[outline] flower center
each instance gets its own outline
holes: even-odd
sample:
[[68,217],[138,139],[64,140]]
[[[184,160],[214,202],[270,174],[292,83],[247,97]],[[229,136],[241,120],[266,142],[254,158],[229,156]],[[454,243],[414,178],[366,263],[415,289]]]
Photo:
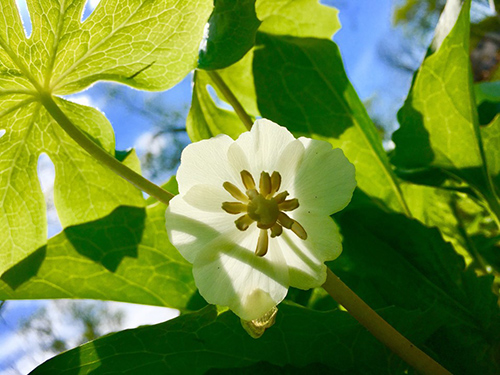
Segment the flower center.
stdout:
[[222,202],[222,209],[231,214],[237,214],[246,213],[235,221],[235,225],[239,230],[244,231],[255,221],[258,228],[261,228],[255,254],[259,256],[264,256],[268,250],[268,228],[271,232],[271,239],[281,235],[284,227],[290,230],[303,240],[307,239],[307,234],[303,227],[297,222],[284,213],[284,211],[292,211],[299,207],[299,203],[297,199],[286,199],[289,194],[285,191],[278,193],[281,183],[281,177],[279,173],[275,171],[270,175],[266,172],[261,172],[258,190],[251,173],[243,169],[240,173],[243,184],[246,189],[245,194],[233,184],[226,181],[223,185],[224,189],[230,193],[239,202]]

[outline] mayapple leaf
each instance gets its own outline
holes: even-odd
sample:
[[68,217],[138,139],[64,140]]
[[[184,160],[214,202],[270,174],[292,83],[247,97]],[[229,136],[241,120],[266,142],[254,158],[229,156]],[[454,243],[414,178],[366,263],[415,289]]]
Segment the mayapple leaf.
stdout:
[[312,38],[300,38],[259,33],[257,39],[258,46],[253,61],[255,81],[259,108],[262,116],[273,120],[297,134],[329,141],[335,147],[340,147],[355,166],[358,185],[363,191],[373,197],[382,201],[395,211],[406,212],[407,208],[397,180],[392,170],[375,127],[345,73],[338,47],[331,40]]
[[494,353],[500,342],[500,312],[497,302],[497,298],[492,289],[493,276],[478,277],[472,269],[466,269],[464,259],[456,253],[450,243],[444,241],[437,228],[428,228],[416,220],[408,218],[400,214],[388,213],[377,207],[364,207],[343,212],[337,216],[343,238],[344,251],[342,257],[330,264],[336,274],[373,308],[395,306],[406,309],[436,309],[436,314],[446,322],[425,344],[438,355],[443,365],[454,374],[497,374],[500,368],[494,360]]
[[[374,374],[403,374],[409,368],[381,344],[346,312],[342,311],[319,312],[283,303],[279,308],[275,325],[266,331],[260,339],[253,339],[244,331],[238,318],[230,310],[218,315],[215,307],[209,306],[198,312],[182,315],[176,319],[152,326],[146,326],[111,334],[57,356],[33,370],[32,375],[50,374],[55,375],[67,372],[101,374],[122,374],[140,373],[163,374],[248,373],[249,367],[263,374],[300,373],[305,374],[305,370],[318,369],[325,373]],[[443,322],[429,311],[389,308],[381,312],[383,316],[411,338],[418,345],[427,339]]]
[[[63,131],[42,104],[41,96],[73,93],[81,90],[98,80],[114,80],[137,88],[152,90],[167,89],[182,79],[196,64],[198,48],[211,7],[211,0],[164,1],[114,0],[101,0],[92,14],[81,23],[85,0],[28,0],[28,7],[32,22],[32,34],[28,39],[25,34],[15,0],[1,0],[0,8],[0,133],[0,178],[0,274],[46,244],[47,229],[44,199],[38,181],[36,169],[39,155],[44,152],[50,157],[56,168],[55,203],[63,227],[99,219],[109,214],[120,205],[144,206],[141,193],[95,161]],[[113,157],[114,153],[114,136],[111,126],[104,116],[96,110],[56,98],[55,102],[75,126]]]
[[255,0],[216,0],[214,10],[208,22],[208,34],[200,49],[198,67],[205,70],[221,69],[231,65],[239,60],[253,47],[257,30],[260,24],[255,12]]
[[221,133],[228,135],[235,139],[247,129],[238,117],[235,112],[220,108],[211,98],[208,88],[213,84],[206,72],[199,70],[194,73],[194,81],[191,107],[186,120],[186,129],[189,136],[192,140],[196,140],[207,139]]
[[401,126],[393,135],[396,147],[391,161],[401,170],[430,170],[445,171],[444,177],[454,176],[466,182],[486,196],[494,197],[495,193],[491,189],[488,172],[485,167],[487,163],[482,146],[469,58],[470,0],[463,4],[455,25],[440,45],[438,50],[426,58],[417,73],[407,100],[397,115]]
[[[281,35],[294,35],[300,37],[307,37],[330,38],[340,27],[337,9],[320,4],[317,0],[258,0],[255,4],[255,11],[261,23],[258,29]],[[224,96],[205,74],[198,74],[193,77],[195,89],[193,91],[192,105],[189,116],[188,133],[192,141],[196,141],[207,138],[226,131],[231,123],[236,127],[231,136],[238,135],[246,129],[240,125],[236,125],[240,121],[234,113],[232,117],[227,111],[216,104],[210,95],[206,95],[206,85],[211,84],[220,100],[225,100]],[[252,62],[255,48],[251,48],[238,62],[224,69],[217,70],[221,76],[248,114],[255,117],[260,115],[257,104],[254,82]],[[223,123],[228,125],[218,127],[219,116],[224,119]],[[253,42],[256,35],[252,35]]]
[[191,267],[170,243],[165,228],[165,205],[156,203],[146,208],[142,207],[120,206],[108,215],[95,221],[67,227],[63,232],[50,239],[46,245],[41,247],[31,255],[4,273],[0,282],[0,299],[80,298],[85,299],[100,299],[171,307],[183,310],[191,310],[201,308],[205,303],[197,293],[192,274]]
[[491,123],[484,127],[481,127],[480,129],[485,155],[487,162],[488,171],[491,177],[497,196],[500,196],[500,115],[497,115]]

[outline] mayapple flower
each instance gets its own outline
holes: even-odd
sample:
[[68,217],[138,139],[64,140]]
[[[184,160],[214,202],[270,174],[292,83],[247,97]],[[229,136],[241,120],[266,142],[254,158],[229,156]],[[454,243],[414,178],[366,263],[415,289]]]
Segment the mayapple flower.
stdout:
[[222,135],[188,145],[183,152],[177,175],[179,194],[171,200],[166,215],[166,223],[170,241],[193,266],[193,275],[200,293],[209,303],[227,306],[243,320],[252,321],[265,315],[284,299],[290,286],[305,289],[321,286],[326,281],[326,261],[335,259],[341,253],[341,242],[338,229],[330,215],[343,209],[349,202],[356,184],[354,167],[339,149],[333,149],[329,143],[301,137],[297,139],[285,128],[265,119],[256,121],[251,131],[244,133],[235,141],[228,136]]

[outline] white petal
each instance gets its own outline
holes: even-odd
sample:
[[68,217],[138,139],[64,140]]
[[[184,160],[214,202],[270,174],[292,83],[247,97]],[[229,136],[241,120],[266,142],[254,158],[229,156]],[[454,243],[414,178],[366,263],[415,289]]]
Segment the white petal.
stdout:
[[300,168],[305,151],[303,144],[298,140],[294,140],[286,146],[279,157],[275,168],[280,174],[282,178],[281,185],[279,192],[287,190],[291,198],[295,198],[295,181],[298,169]]
[[246,155],[250,164],[250,168],[249,172],[253,175],[257,183],[261,172],[264,171],[271,173],[276,170],[276,165],[283,151],[289,143],[295,140],[292,134],[286,128],[282,127],[267,119],[260,119],[255,122],[250,132],[243,133],[236,141]]
[[305,152],[295,180],[295,198],[299,198],[299,204],[304,208],[315,213],[329,215],[342,210],[350,201],[356,184],[355,175],[355,168],[344,155],[341,149],[332,149],[330,144],[326,142],[301,137],[299,139],[305,147]]
[[251,320],[259,318],[283,300],[286,295],[288,287],[288,270],[282,254],[278,251],[269,251],[265,257],[258,257],[254,253],[259,231],[257,228],[250,228],[246,231],[237,233],[230,236],[220,237],[207,246],[207,250],[196,259],[193,268],[193,274],[201,295],[210,303],[227,306],[241,318],[245,320]]
[[[170,202],[166,212],[166,226],[170,241],[189,262],[193,263],[198,254],[203,251],[208,243],[225,233],[237,230],[234,223],[239,215],[230,215],[221,209],[220,197],[211,200],[217,192],[213,189],[210,192],[210,199],[203,200],[203,186],[197,185],[189,190],[188,194],[175,196]],[[224,196],[224,192],[219,192],[220,196]]]
[[302,225],[306,231],[308,236],[307,240],[302,240],[289,230],[285,229],[282,235],[277,238],[283,254],[289,267],[290,277],[290,285],[302,289],[307,289],[320,286],[326,281],[326,267],[323,263],[328,260],[332,260],[338,257],[342,250],[340,235],[337,227],[333,220],[327,216],[321,216],[310,214],[303,212],[292,215],[295,211],[289,214]]
[[216,137],[191,144],[184,149],[181,156],[181,162],[176,176],[181,194],[186,193],[192,186],[200,184],[208,184],[220,187],[226,181],[235,183],[240,179],[229,166],[227,154],[229,148],[234,141],[228,135],[218,135]]

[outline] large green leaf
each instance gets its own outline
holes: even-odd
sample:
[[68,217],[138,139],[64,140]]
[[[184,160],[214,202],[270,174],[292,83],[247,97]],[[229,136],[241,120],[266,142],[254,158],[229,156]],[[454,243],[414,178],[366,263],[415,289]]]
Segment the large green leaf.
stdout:
[[469,37],[470,19],[469,15],[470,1],[466,1],[454,26],[437,51],[425,59],[416,76],[409,95],[398,116],[401,127],[394,133],[393,137],[396,147],[392,161],[401,170],[430,170],[435,169],[446,172],[446,176],[453,175],[465,181],[480,191],[485,196],[493,196],[486,168],[486,162],[482,147],[469,59]]
[[[99,165],[60,128],[41,104],[39,95],[69,94],[83,89],[99,79],[113,80],[142,89],[166,89],[179,81],[195,66],[198,48],[211,5],[209,0],[172,1],[103,0],[85,21],[81,22],[84,0],[30,0],[28,6],[32,21],[32,35],[27,38],[14,0],[1,0],[0,8],[0,129],[6,131],[0,140],[0,274],[46,243],[45,203],[40,189],[36,171],[38,157],[42,153],[47,153],[56,167],[55,204],[63,226],[74,225],[104,217],[120,205],[143,206],[141,194],[112,173]],[[103,115],[96,110],[61,100],[56,100],[57,104],[75,125],[110,154],[114,156],[114,137],[111,127]]]
[[[242,329],[239,319],[229,311],[218,315],[214,307],[208,307],[196,313],[187,314],[170,321],[153,326],[147,326],[112,334],[55,357],[36,369],[32,374],[90,373],[95,374],[134,374],[139,373],[162,374],[186,374],[223,373],[248,373],[252,370],[262,374],[288,373],[303,374],[318,371],[322,373],[377,374],[404,374],[407,367],[377,341],[344,311],[318,312],[282,303],[277,316],[276,324],[257,340],[253,339]],[[408,311],[393,308],[382,311],[383,316],[419,344],[426,340],[442,323],[433,316],[432,312]]]
[[60,234],[50,239],[47,245],[41,247],[30,256],[3,274],[0,283],[0,299],[81,298],[110,300],[173,307],[183,310],[197,308],[205,304],[196,291],[190,265],[169,242],[165,227],[165,206],[157,202],[147,208],[141,207],[120,206],[107,216],[95,221],[68,227]]
[[[282,35],[292,35],[300,37],[309,37],[330,38],[340,27],[336,9],[319,4],[317,0],[258,0],[255,5],[257,16],[261,22],[259,30]],[[232,136],[240,134],[245,128],[236,124],[240,120],[234,115],[229,122],[230,116],[227,111],[216,105],[211,97],[206,94],[206,84],[212,84],[219,98],[224,100],[224,96],[203,73],[194,76],[193,104],[190,111],[188,133],[192,141],[197,141],[225,132],[234,125]],[[257,105],[252,64],[255,48],[253,48],[240,60],[227,68],[217,71],[248,113],[254,117],[260,115]],[[221,125],[217,127],[219,117],[224,119]]]
[[406,211],[405,204],[397,181],[393,173],[375,128],[348,79],[345,73],[338,48],[332,41],[321,39],[288,37],[259,33],[257,40],[259,48],[255,52],[253,63],[259,108],[262,115],[288,127],[294,133],[329,141],[335,147],[340,147],[356,168],[356,177],[360,188],[372,197],[379,199],[396,211]]
[[426,227],[417,221],[409,219],[399,214],[389,214],[378,208],[365,207],[344,212],[337,216],[343,237],[344,251],[342,257],[330,264],[333,270],[359,295],[374,308],[396,306],[406,309],[419,308],[423,309],[434,308],[438,316],[446,322],[426,343],[439,357],[443,365],[455,374],[496,374],[500,370],[494,359],[494,353],[500,342],[500,312],[497,302],[497,297],[492,290],[492,276],[478,277],[472,269],[465,269],[465,262],[442,237],[437,229]]
[[490,124],[480,129],[483,142],[484,150],[487,163],[488,171],[491,177],[498,196],[500,196],[500,115],[498,115]]

